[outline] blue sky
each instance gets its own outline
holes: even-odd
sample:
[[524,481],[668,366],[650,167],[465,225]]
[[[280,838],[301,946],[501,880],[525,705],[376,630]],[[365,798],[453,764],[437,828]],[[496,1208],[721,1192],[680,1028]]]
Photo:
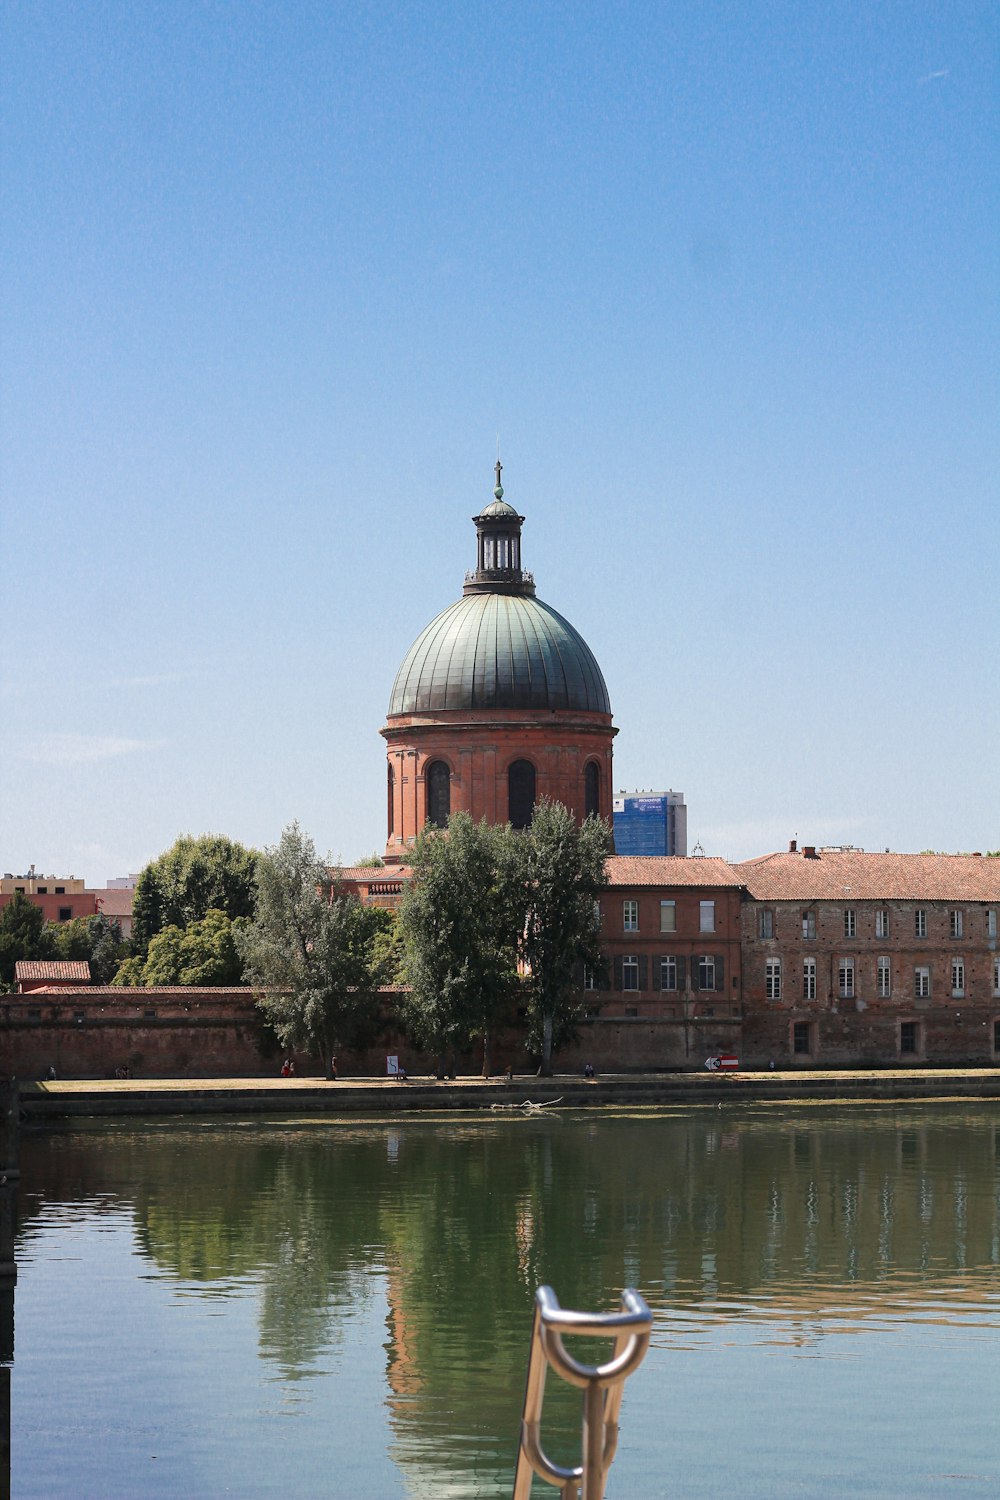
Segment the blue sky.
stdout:
[[183,832],[219,831],[261,845],[297,817],[323,851],[349,859],[384,844],[384,716],[396,667],[424,623],[459,595],[500,434],[507,496],[527,516],[523,551],[543,597],[578,626],[604,668],[617,725],[615,784],[685,791],[692,844],[737,859],[800,840],[906,850],[999,848],[998,767],[997,13],[991,4],[261,4],[9,2],[2,11],[2,541],[6,636],[0,672],[0,866],[104,879],[139,868]]

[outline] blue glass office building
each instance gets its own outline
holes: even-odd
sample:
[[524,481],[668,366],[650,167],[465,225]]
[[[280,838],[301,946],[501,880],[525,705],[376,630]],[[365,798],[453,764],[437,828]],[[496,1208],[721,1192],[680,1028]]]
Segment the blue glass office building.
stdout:
[[642,793],[620,793],[613,799],[613,813],[615,849],[618,855],[687,855],[687,811],[682,793],[670,791],[666,794]]

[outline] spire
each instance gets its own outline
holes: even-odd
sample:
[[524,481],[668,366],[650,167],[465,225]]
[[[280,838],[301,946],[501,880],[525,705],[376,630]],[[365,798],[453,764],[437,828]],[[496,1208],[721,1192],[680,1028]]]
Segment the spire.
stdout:
[[521,529],[524,519],[505,499],[501,480],[502,466],[498,453],[495,469],[495,486],[492,499],[474,519],[477,531],[477,568],[466,575],[465,592],[489,592],[534,594],[533,578],[521,568]]

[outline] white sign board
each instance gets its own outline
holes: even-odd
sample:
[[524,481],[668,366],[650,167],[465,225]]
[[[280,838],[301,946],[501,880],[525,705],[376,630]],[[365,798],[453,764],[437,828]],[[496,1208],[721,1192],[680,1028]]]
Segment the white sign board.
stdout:
[[398,1055],[386,1055],[387,1076],[397,1076],[399,1071],[399,1062]]

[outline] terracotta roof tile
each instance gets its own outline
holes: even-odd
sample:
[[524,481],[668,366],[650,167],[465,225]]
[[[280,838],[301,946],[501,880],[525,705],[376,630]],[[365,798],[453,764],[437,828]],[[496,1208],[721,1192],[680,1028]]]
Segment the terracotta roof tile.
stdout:
[[20,960],[15,963],[15,982],[31,980],[64,980],[82,982],[89,985],[91,975],[89,963],[85,961],[60,961]]
[[411,867],[403,865],[393,866],[355,866],[338,869],[331,867],[331,873],[341,880],[347,882],[367,883],[376,884],[383,881],[407,881],[413,873]]
[[722,858],[702,856],[609,856],[606,863],[608,881],[611,886],[646,886],[739,887],[743,882],[737,868]]
[[82,988],[64,986],[50,990],[38,989],[21,996],[6,996],[5,1000],[21,999],[30,1001],[33,995],[49,993],[56,994],[67,1000],[77,996],[81,999],[94,1000],[98,998],[141,999],[154,1000],[159,996],[166,996],[184,998],[237,996],[250,999],[257,993],[249,986],[159,986],[141,987],[102,985],[93,985]]
[[135,890],[111,888],[99,888],[93,890],[89,890],[86,894],[94,896],[97,900],[101,913],[109,918],[122,917],[130,917],[132,913]]
[[855,900],[1000,901],[1000,858],[968,855],[875,853],[818,850],[815,856],[797,853],[775,853],[732,866],[751,897],[760,900]]

